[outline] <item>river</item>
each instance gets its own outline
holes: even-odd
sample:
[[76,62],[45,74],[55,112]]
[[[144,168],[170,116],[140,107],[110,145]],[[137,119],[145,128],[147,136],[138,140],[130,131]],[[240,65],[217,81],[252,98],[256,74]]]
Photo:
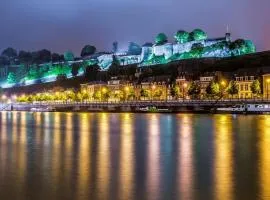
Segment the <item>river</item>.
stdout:
[[25,200],[82,200],[86,199],[101,200],[105,199],[118,200],[168,200],[181,199],[185,200],[202,199],[210,200],[253,199],[270,199],[270,116],[258,115],[245,116],[241,115],[160,114],[102,113],[39,113],[17,112],[0,112],[0,199]]

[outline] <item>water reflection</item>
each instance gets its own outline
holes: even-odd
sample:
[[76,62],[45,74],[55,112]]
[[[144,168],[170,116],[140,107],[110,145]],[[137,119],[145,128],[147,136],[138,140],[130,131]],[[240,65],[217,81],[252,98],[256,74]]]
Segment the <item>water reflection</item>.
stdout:
[[132,199],[133,195],[134,179],[134,164],[135,166],[134,159],[134,138],[133,119],[131,115],[132,114],[122,114],[121,117],[121,126],[120,147],[120,157],[119,161],[120,171],[120,192],[119,190],[120,198],[118,198],[124,200],[127,199]]
[[[100,113],[96,114],[78,113],[39,113],[15,112],[0,112],[0,199],[14,199],[27,200],[46,199],[59,200],[110,199],[114,200],[137,199],[143,200],[170,199],[198,199],[205,197],[209,199],[240,199],[236,197],[246,197],[252,199],[270,199],[270,153],[269,149],[270,139],[270,116],[238,116],[234,118],[229,115],[191,115],[187,114],[173,115],[149,114],[145,115],[128,113],[116,114]],[[245,184],[245,180],[253,183]]]
[[109,199],[109,191],[110,171],[110,144],[109,129],[110,131],[109,114],[107,113],[102,113],[98,115],[98,141],[97,164],[97,178],[98,198],[96,199]]
[[79,145],[78,166],[78,189],[79,187],[78,194],[78,199],[87,199],[89,194],[90,173],[90,167],[91,153],[90,148],[91,144],[90,135],[90,127],[89,127],[91,123],[90,118],[88,114],[84,113],[79,115],[80,131]]
[[152,114],[150,115],[149,115],[147,119],[148,121],[148,140],[147,161],[147,184],[148,192],[147,190],[148,199],[152,199],[154,200],[158,199],[159,195],[160,187],[160,124],[158,115]]
[[180,117],[181,122],[180,120],[179,140],[180,147],[179,151],[178,164],[179,162],[178,170],[179,170],[178,174],[180,190],[180,199],[193,199],[192,195],[193,181],[193,142],[192,115],[188,115],[186,114]]
[[233,144],[232,139],[233,141],[232,130],[232,117],[228,115],[219,115],[215,117],[215,129],[214,127],[215,133],[215,142],[214,140],[215,145],[214,168],[215,199],[222,200],[228,200],[233,199]]
[[259,168],[260,174],[260,178],[261,188],[260,186],[261,192],[261,199],[269,199],[270,197],[270,145],[270,117],[268,116],[263,116],[259,121],[260,130],[261,130],[259,147],[260,163]]

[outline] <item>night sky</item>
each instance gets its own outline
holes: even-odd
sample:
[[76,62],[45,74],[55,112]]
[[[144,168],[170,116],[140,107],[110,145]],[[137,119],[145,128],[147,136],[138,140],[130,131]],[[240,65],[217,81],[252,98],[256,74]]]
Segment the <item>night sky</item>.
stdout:
[[0,50],[10,46],[19,50],[22,49],[31,51],[46,48],[52,51],[62,53],[67,50],[71,50],[78,55],[82,47],[86,44],[91,44],[96,46],[99,51],[107,51],[112,49],[112,43],[118,40],[120,48],[124,49],[129,41],[133,41],[142,44],[146,42],[152,42],[155,35],[160,32],[166,33],[172,42],[173,34],[180,29],[191,31],[196,28],[200,28],[206,31],[209,37],[218,37],[223,36],[226,31],[226,26],[229,25],[233,39],[242,38],[253,40],[259,51],[270,49],[270,0],[0,0],[0,21],[1,25],[0,38]]

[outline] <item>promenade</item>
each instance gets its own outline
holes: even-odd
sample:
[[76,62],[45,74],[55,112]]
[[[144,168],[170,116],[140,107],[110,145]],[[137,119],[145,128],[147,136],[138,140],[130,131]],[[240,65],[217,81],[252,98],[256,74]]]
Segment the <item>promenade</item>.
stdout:
[[95,112],[142,112],[144,108],[150,107],[154,107],[158,109],[162,109],[163,112],[206,112],[204,113],[214,112],[217,108],[224,107],[229,107],[237,105],[248,104],[270,104],[270,100],[262,99],[225,99],[221,100],[180,100],[158,101],[136,101],[114,102],[109,102],[105,101],[101,102],[86,102],[49,102],[27,103],[20,103],[0,104],[0,111],[12,111],[10,110],[19,111],[33,111],[33,109],[44,111],[68,111]]

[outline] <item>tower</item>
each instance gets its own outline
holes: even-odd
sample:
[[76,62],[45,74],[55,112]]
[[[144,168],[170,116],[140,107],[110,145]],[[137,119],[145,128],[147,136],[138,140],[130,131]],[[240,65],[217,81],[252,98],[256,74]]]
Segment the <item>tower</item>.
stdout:
[[227,42],[230,42],[231,40],[231,33],[229,31],[229,27],[227,24],[227,28],[225,36]]

